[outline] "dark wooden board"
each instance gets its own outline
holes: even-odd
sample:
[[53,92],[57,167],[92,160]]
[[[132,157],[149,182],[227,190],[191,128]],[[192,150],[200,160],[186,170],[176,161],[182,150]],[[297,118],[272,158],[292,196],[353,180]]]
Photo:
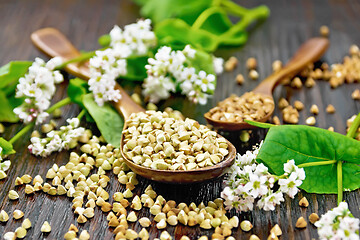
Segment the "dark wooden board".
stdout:
[[[360,19],[359,15],[360,3],[356,1],[328,1],[324,0],[284,1],[248,1],[240,1],[245,7],[252,7],[264,3],[269,6],[271,13],[269,19],[257,26],[252,32],[245,47],[219,50],[218,55],[227,58],[234,55],[239,59],[239,66],[232,72],[224,73],[219,79],[214,98],[205,106],[197,106],[179,97],[173,98],[161,104],[160,109],[171,106],[183,112],[185,116],[194,118],[205,124],[202,115],[219,101],[234,93],[239,95],[254,88],[260,80],[254,81],[247,78],[243,86],[238,86],[234,80],[238,73],[247,74],[245,63],[247,58],[254,57],[258,60],[260,79],[264,78],[271,73],[271,63],[275,60],[287,61],[301,44],[309,38],[318,35],[318,30],[321,25],[329,25],[331,32],[330,37],[331,45],[323,60],[331,64],[341,62],[352,43],[360,44]],[[66,34],[77,47],[83,50],[93,50],[99,48],[97,38],[111,29],[114,24],[122,26],[133,22],[140,17],[138,7],[129,1],[110,0],[106,1],[86,0],[65,0],[61,1],[41,0],[24,1],[18,0],[0,0],[0,17],[1,21],[0,44],[0,64],[3,65],[12,60],[32,60],[36,57],[46,57],[35,49],[30,40],[30,33],[42,27],[56,27]],[[0,208],[10,213],[15,209],[22,209],[34,224],[29,231],[26,239],[62,239],[71,223],[79,226],[71,209],[71,201],[66,197],[52,197],[42,193],[38,193],[32,196],[25,196],[23,187],[16,187],[20,195],[20,199],[16,201],[9,201],[7,194],[9,190],[14,188],[14,179],[27,173],[33,176],[39,174],[44,177],[48,168],[55,163],[59,165],[66,163],[69,153],[65,152],[54,154],[47,158],[37,158],[29,154],[27,147],[30,133],[13,145],[18,152],[11,157],[12,163],[7,179],[0,181]],[[266,240],[272,226],[278,223],[283,231],[282,239],[308,239],[317,238],[316,228],[310,224],[306,229],[299,230],[295,228],[296,219],[301,216],[307,218],[312,211],[321,214],[336,206],[336,196],[309,194],[302,191],[293,199],[288,199],[272,212],[266,212],[256,209],[250,213],[237,214],[240,219],[250,219],[254,225],[254,229],[249,233],[244,233],[239,229],[233,232],[236,239],[248,239],[252,232]],[[310,104],[317,104],[320,110],[316,126],[324,128],[334,125],[335,131],[345,134],[346,119],[359,112],[360,102],[352,100],[350,95],[353,90],[360,87],[359,83],[344,85],[334,90],[325,82],[317,81],[317,85],[310,89],[291,90],[280,86],[274,92],[275,100],[285,96],[292,103],[296,100],[301,100],[307,108],[300,113],[300,123],[304,123],[309,114]],[[172,199],[178,202],[195,203],[206,202],[219,197],[222,187],[222,178],[205,183],[189,185],[171,185],[152,182],[139,177],[140,182],[135,191],[140,194],[150,184],[168,200]],[[78,228],[89,230],[92,239],[113,239],[113,233],[107,226],[106,215],[96,208],[95,217]],[[251,141],[245,144],[240,142],[238,133],[222,133],[234,143],[240,154],[265,137],[265,130],[253,131]],[[169,233],[179,239],[183,233],[194,239],[201,235],[211,236],[212,231],[203,230],[198,227],[186,227],[179,225],[175,227],[167,227]],[[343,195],[355,217],[360,217],[360,192],[359,190]],[[66,119],[77,115],[79,111],[78,106],[70,105],[63,108],[63,116],[58,122],[63,125]],[[5,224],[0,224],[0,236],[9,231],[13,231],[21,224],[21,220],[15,222],[12,218]],[[2,136],[8,140],[23,126],[19,124],[6,124],[6,131]],[[112,180],[107,189],[110,193],[124,189],[110,173]],[[53,102],[58,101],[66,96],[66,83],[62,83],[59,87]],[[46,236],[40,232],[41,225],[46,220],[52,225],[52,232]],[[309,200],[310,206],[306,209],[298,207],[298,200],[304,196]],[[332,103],[337,110],[335,114],[330,115],[325,112],[326,105]],[[149,230],[152,238],[159,236],[160,232],[153,225]],[[126,83],[122,83],[130,93],[140,88]],[[149,216],[148,210],[142,209],[137,216]],[[129,226],[138,231],[142,228],[137,223]],[[275,114],[279,116],[280,112],[276,109]],[[236,214],[233,210],[229,215]]]

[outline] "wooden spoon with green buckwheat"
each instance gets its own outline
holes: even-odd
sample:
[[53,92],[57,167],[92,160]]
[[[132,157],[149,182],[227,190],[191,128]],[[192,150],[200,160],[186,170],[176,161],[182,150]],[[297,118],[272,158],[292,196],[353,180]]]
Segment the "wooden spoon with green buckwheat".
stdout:
[[[127,158],[123,151],[124,142],[122,137],[120,146],[120,150],[126,163],[135,173],[151,180],[169,183],[190,183],[204,181],[218,177],[225,173],[226,169],[233,164],[236,153],[236,149],[230,142],[226,140],[228,147],[228,153],[221,162],[213,166],[190,170],[160,170],[148,168],[134,163],[133,161]],[[59,30],[52,28],[45,28],[35,31],[31,36],[32,41],[37,48],[50,57],[62,57],[64,61],[67,61],[79,57],[80,53],[73,45]],[[116,102],[112,102],[112,104],[119,113],[123,115],[125,122],[124,129],[127,129],[126,122],[132,113],[145,112],[143,108],[134,102],[128,94],[117,84],[115,88],[119,90],[121,94],[121,99]],[[71,63],[66,66],[65,70],[72,74],[85,80],[89,80],[90,74],[87,61],[84,63]]]
[[[272,102],[272,107],[266,111],[263,115],[259,116],[258,119],[248,119],[253,120],[260,122],[266,122],[271,116],[273,114],[275,105],[272,93],[274,89],[279,83],[283,79],[288,76],[292,76],[304,69],[307,65],[320,59],[327,49],[329,45],[329,40],[325,38],[321,37],[317,37],[309,40],[302,45],[297,51],[290,61],[279,71],[274,73],[261,82],[251,93],[261,97],[266,98]],[[255,127],[243,121],[230,121],[215,119],[213,116],[213,111],[211,110],[203,115],[208,123],[215,127],[217,129],[228,131],[235,131],[245,129],[250,129]],[[245,93],[242,97],[246,97]],[[247,119],[245,117],[241,119]],[[250,103],[250,108],[252,107]]]

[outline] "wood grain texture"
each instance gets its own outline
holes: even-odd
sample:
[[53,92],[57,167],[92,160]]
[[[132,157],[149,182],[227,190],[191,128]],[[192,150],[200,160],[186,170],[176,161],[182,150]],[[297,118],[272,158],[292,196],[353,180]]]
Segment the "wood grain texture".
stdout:
[[[269,6],[271,13],[270,18],[252,30],[248,43],[243,47],[218,50],[217,55],[227,58],[234,55],[239,59],[239,66],[232,72],[224,73],[219,79],[214,98],[206,106],[196,106],[180,97],[174,97],[160,104],[160,109],[170,106],[183,112],[185,116],[194,118],[205,124],[202,115],[218,102],[233,93],[240,95],[254,88],[259,82],[247,78],[243,86],[238,86],[234,79],[238,73],[246,74],[245,60],[249,57],[255,57],[258,61],[260,80],[271,74],[271,61],[278,60],[287,61],[301,44],[309,38],[318,35],[318,30],[321,25],[328,25],[331,31],[330,36],[331,47],[322,59],[330,64],[340,62],[347,53],[351,43],[360,44],[360,31],[359,18],[360,3],[356,1],[297,0],[257,1],[245,0],[240,3],[246,7],[251,7],[264,3]],[[2,25],[0,36],[0,64],[3,65],[12,60],[33,60],[36,56],[45,57],[32,46],[30,39],[31,32],[44,27],[54,27],[66,34],[78,49],[93,50],[99,48],[97,38],[111,29],[114,24],[121,26],[134,22],[139,16],[139,8],[130,1],[109,0],[105,1],[87,0],[65,0],[61,1],[41,0],[24,1],[18,0],[0,0],[0,17]],[[29,231],[26,239],[62,239],[71,223],[89,231],[92,239],[113,239],[112,230],[107,227],[106,215],[96,208],[94,218],[80,226],[76,222],[76,217],[71,210],[71,201],[66,197],[52,197],[42,193],[37,193],[32,196],[25,196],[23,187],[16,187],[20,195],[20,200],[10,201],[7,196],[8,191],[14,188],[14,179],[26,173],[34,176],[38,174],[44,177],[48,168],[55,163],[59,165],[67,163],[69,152],[56,153],[47,158],[37,158],[29,154],[27,147],[30,133],[13,145],[18,152],[11,157],[12,163],[7,179],[0,181],[0,208],[10,213],[16,209],[21,209],[34,225]],[[293,199],[288,199],[272,212],[266,212],[256,209],[252,212],[239,214],[232,211],[229,216],[237,214],[241,220],[248,219],[253,222],[254,228],[250,233],[245,233],[238,229],[233,231],[235,239],[247,239],[254,232],[262,239],[266,239],[272,226],[278,223],[283,231],[282,239],[308,239],[317,238],[316,228],[310,223],[306,229],[296,229],[295,224],[298,217],[302,216],[306,219],[312,211],[321,214],[336,206],[336,196],[309,194],[302,191]],[[310,116],[309,109],[311,104],[317,104],[320,110],[316,126],[324,128],[334,125],[335,131],[345,134],[346,119],[360,111],[360,102],[351,100],[351,93],[354,89],[359,88],[359,84],[346,84],[334,90],[325,81],[317,81],[317,85],[310,89],[304,88],[296,90],[278,86],[274,93],[275,101],[284,96],[292,103],[296,100],[302,101],[306,107],[300,114],[300,123],[304,123],[306,118]],[[219,197],[222,186],[222,178],[203,183],[188,185],[173,185],[156,183],[139,177],[140,183],[135,190],[139,195],[150,183],[157,193],[163,195],[168,200],[172,199],[178,202],[195,203],[206,202]],[[236,147],[241,154],[266,136],[264,130],[252,131],[252,137],[250,143],[242,144],[239,139],[239,133],[223,133]],[[167,231],[178,240],[184,233],[193,239],[203,235],[211,236],[212,231],[203,230],[198,227],[186,227],[179,225],[175,227],[168,227]],[[360,190],[348,193],[343,196],[355,217],[360,217]],[[66,119],[78,115],[79,109],[74,105],[63,107],[63,116],[57,123],[64,124]],[[23,221],[10,219],[6,224],[0,223],[0,236],[9,231],[14,231]],[[6,124],[6,132],[1,136],[8,140],[23,126],[19,124]],[[110,173],[111,183],[106,189],[110,193],[124,189]],[[54,98],[53,103],[65,97],[67,82],[60,85]],[[40,231],[41,225],[46,220],[52,225],[52,232],[44,236]],[[139,86],[128,83],[120,82],[129,93],[140,90]],[[311,204],[308,208],[299,208],[298,201],[305,195]],[[336,107],[336,113],[330,115],[325,112],[325,107],[331,103]],[[149,229],[152,238],[160,236],[160,232],[152,225]],[[150,215],[146,208],[138,212],[138,217]],[[129,224],[135,230],[140,232],[140,224]],[[279,108],[275,108],[275,115],[280,116]],[[92,125],[86,126],[95,129]]]

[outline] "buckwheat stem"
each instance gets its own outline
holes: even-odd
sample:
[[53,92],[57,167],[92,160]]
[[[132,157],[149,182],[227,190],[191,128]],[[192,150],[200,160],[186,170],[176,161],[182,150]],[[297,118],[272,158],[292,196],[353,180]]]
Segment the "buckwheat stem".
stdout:
[[342,161],[338,161],[337,166],[337,178],[338,192],[338,196],[337,203],[340,204],[338,203],[342,202],[343,196],[343,185],[342,168]]
[[20,137],[31,129],[32,129],[35,124],[35,122],[31,122],[31,123],[27,125],[23,128],[10,139],[9,142],[10,143],[12,144],[17,141]]
[[354,138],[357,130],[359,128],[360,122],[360,113],[359,113],[351,125],[349,130],[347,134],[345,135],[348,137]]
[[240,17],[248,13],[249,13],[250,9],[247,9],[231,1],[225,0],[227,1],[222,1],[221,4],[225,7],[227,11],[232,12],[234,14],[235,14]]
[[[338,161],[337,166],[337,175],[338,193],[338,198],[337,202],[338,204],[342,202],[343,198],[343,185],[342,166],[342,161]],[[360,113],[359,113],[353,122],[347,134],[346,135],[347,137],[354,138],[357,130],[360,124]]]
[[77,117],[80,121],[84,115],[85,115],[86,111],[84,108],[79,114]]
[[60,70],[61,69],[62,69],[68,65],[68,64],[78,62],[82,62],[89,59],[95,55],[95,51],[90,51],[92,52],[82,53],[80,56],[69,60],[56,67],[56,69]]
[[[31,122],[23,128],[11,138],[8,142],[12,144],[18,140],[20,138],[27,132],[34,127],[35,123],[36,122]],[[72,103],[71,102],[70,98],[66,98],[64,99],[63,99],[52,106],[47,110],[48,113],[52,113],[53,111],[70,103]]]
[[299,168],[310,167],[314,166],[318,166],[325,165],[334,164],[338,162],[337,160],[329,160],[327,161],[323,161],[315,162],[305,163],[298,165]]
[[207,9],[200,14],[193,24],[191,28],[194,29],[199,29],[209,17],[215,13],[223,11],[221,8],[215,6]]
[[70,103],[71,103],[71,99],[68,97],[67,97],[56,103],[47,110],[48,111],[46,112],[50,114],[57,109],[62,107]]

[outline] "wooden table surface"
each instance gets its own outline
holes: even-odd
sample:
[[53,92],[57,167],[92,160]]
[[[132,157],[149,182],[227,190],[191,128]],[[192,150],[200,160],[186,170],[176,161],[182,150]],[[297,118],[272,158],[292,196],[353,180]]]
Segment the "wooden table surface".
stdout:
[[[331,45],[323,59],[330,64],[340,62],[346,54],[351,44],[360,44],[360,3],[356,1],[338,0],[328,1],[324,0],[284,1],[247,1],[241,1],[246,8],[264,3],[271,9],[271,17],[253,30],[247,44],[241,48],[235,48],[218,51],[217,55],[227,58],[234,55],[239,59],[239,66],[232,72],[226,72],[220,76],[214,98],[205,106],[196,106],[181,98],[173,98],[160,105],[160,110],[169,105],[183,112],[185,116],[195,118],[205,124],[202,115],[219,101],[234,93],[239,95],[253,88],[260,82],[247,79],[242,86],[236,85],[234,78],[239,73],[246,74],[245,62],[248,57],[255,57],[258,61],[260,80],[271,73],[271,65],[274,60],[287,61],[297,49],[301,43],[318,34],[320,25],[328,25],[331,31],[330,36]],[[93,50],[98,48],[97,39],[100,35],[108,33],[115,23],[120,26],[134,22],[139,16],[139,8],[131,1],[109,0],[105,1],[87,0],[64,0],[60,1],[42,0],[23,1],[19,0],[0,0],[0,17],[1,21],[0,44],[0,64],[3,65],[12,60],[33,60],[36,56],[47,58],[37,51],[30,41],[30,33],[42,27],[55,27],[64,32],[78,48],[85,50]],[[19,201],[9,201],[7,195],[9,190],[14,189],[14,179],[26,173],[34,176],[38,174],[45,177],[46,171],[55,163],[61,165],[67,162],[69,153],[65,151],[53,154],[47,158],[36,158],[27,151],[30,133],[13,145],[18,152],[11,157],[12,165],[5,180],[0,181],[0,208],[10,213],[16,209],[21,209],[34,225],[29,231],[26,239],[62,239],[71,223],[89,231],[92,239],[113,239],[113,232],[107,227],[106,215],[96,208],[94,218],[82,225],[77,224],[76,217],[71,209],[72,202],[65,196],[52,196],[42,193],[37,193],[32,196],[25,196],[23,187],[16,187],[20,195]],[[296,220],[301,216],[307,218],[311,212],[316,212],[320,215],[336,206],[336,196],[311,194],[302,191],[292,200],[287,197],[285,202],[270,213],[256,209],[250,213],[236,213],[232,211],[229,216],[237,214],[241,220],[248,219],[253,223],[254,227],[250,234],[234,228],[233,235],[236,239],[247,239],[254,232],[262,239],[266,239],[272,226],[279,224],[283,232],[281,239],[308,239],[317,238],[316,228],[310,224],[304,229],[295,229]],[[294,90],[279,86],[274,93],[275,100],[285,96],[292,104],[295,100],[301,100],[307,108],[300,112],[300,123],[304,125],[306,117],[310,116],[309,110],[310,104],[317,104],[320,110],[316,126],[323,128],[334,126],[335,131],[345,134],[346,119],[359,112],[360,102],[351,99],[352,90],[360,87],[360,83],[346,84],[334,90],[324,81],[317,81],[317,85],[311,89],[305,88]],[[139,177],[140,183],[134,191],[140,194],[149,183],[156,191],[168,200],[199,204],[219,197],[222,187],[222,178],[204,183],[189,185],[169,185],[152,182]],[[200,229],[199,227],[185,227],[180,224],[176,227],[169,227],[165,229],[178,240],[183,233],[194,239],[202,235],[211,236],[213,231]],[[239,133],[222,133],[235,144],[239,152],[243,152],[264,138],[265,131],[259,130],[252,133],[250,142],[243,144],[239,141]],[[355,217],[360,217],[360,190],[344,194],[344,199],[348,202]],[[63,116],[57,123],[64,124],[66,119],[78,115],[79,109],[74,105],[63,107]],[[16,221],[11,218],[6,224],[0,223],[0,236],[9,231],[13,231],[21,224],[21,220]],[[6,130],[2,137],[9,139],[22,128],[22,123],[17,124],[5,124]],[[111,193],[124,189],[111,172],[111,184],[106,189]],[[66,81],[59,86],[53,102],[58,101],[66,96]],[[41,225],[46,219],[54,229],[49,235],[43,235],[40,231]],[[297,201],[305,195],[311,204],[308,208],[300,208]],[[326,105],[331,103],[335,106],[337,113],[330,115],[325,112]],[[149,231],[152,238],[159,236],[159,231],[152,225]],[[148,209],[142,209],[138,216],[149,216]],[[122,82],[130,94],[134,87]],[[137,224],[130,224],[131,228],[140,231],[141,227]],[[279,116],[279,109],[274,113]]]

